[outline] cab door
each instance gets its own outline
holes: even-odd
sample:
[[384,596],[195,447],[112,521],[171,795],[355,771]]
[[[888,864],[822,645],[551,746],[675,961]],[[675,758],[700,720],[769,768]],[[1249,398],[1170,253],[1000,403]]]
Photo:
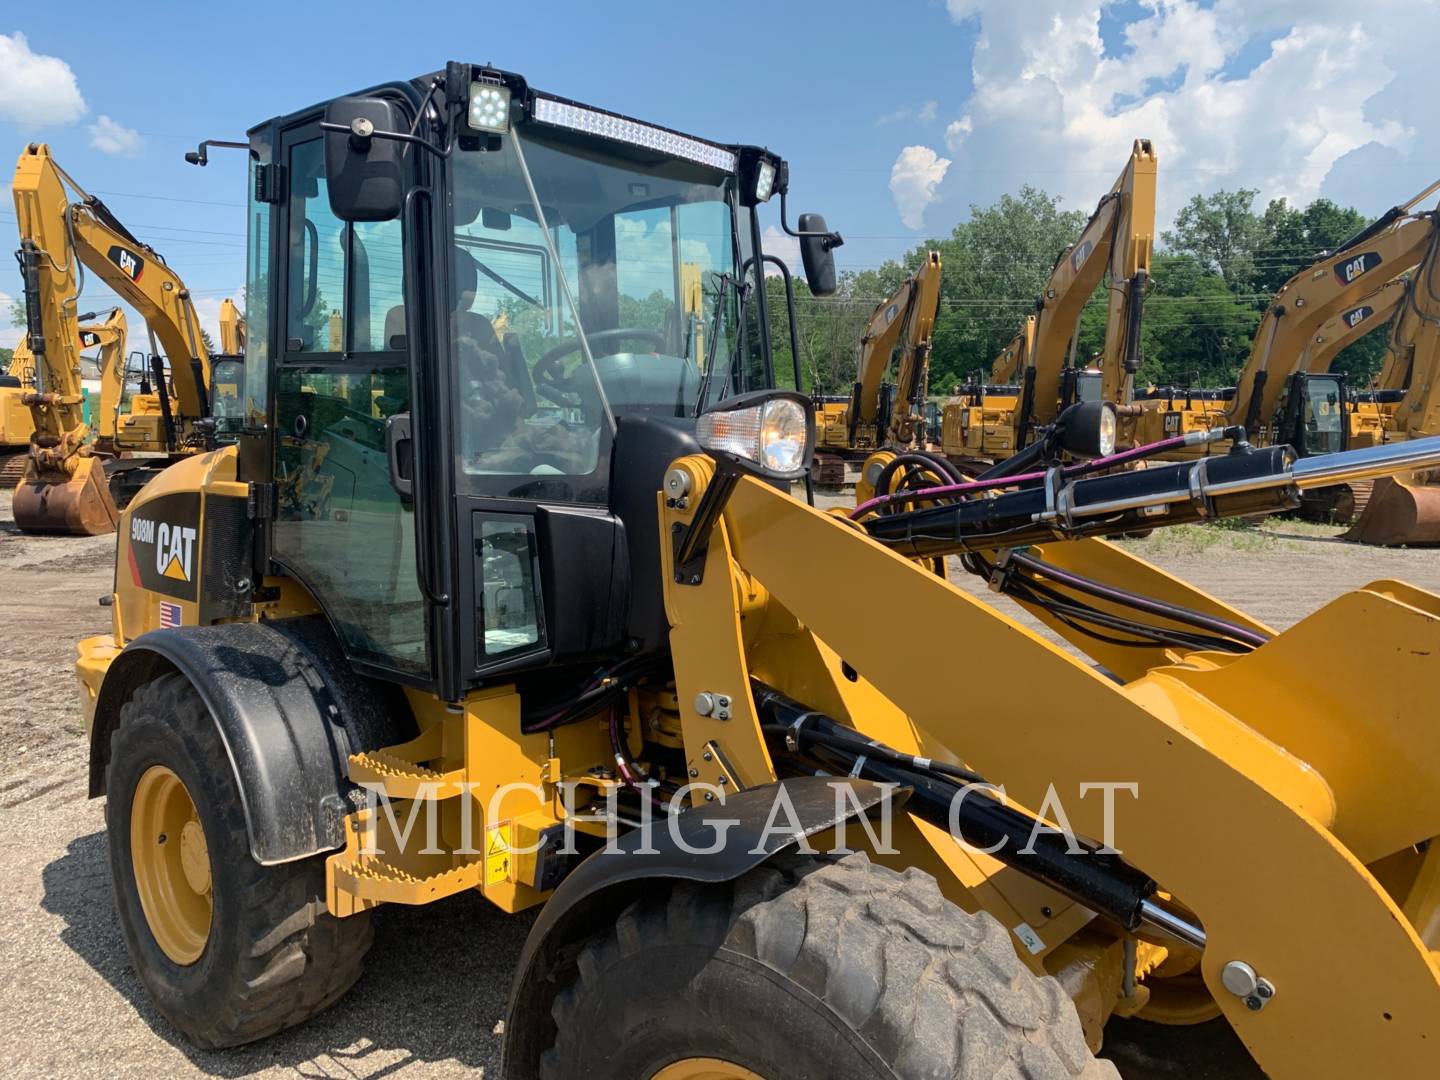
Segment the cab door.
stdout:
[[387,450],[387,423],[393,417],[408,418],[412,406],[403,294],[405,238],[401,220],[348,224],[332,214],[327,194],[324,147],[319,124],[312,122],[282,134],[277,151],[288,187],[277,210],[283,251],[277,261],[278,342],[275,360],[273,467],[276,502],[271,544],[271,558],[310,590],[324,610],[353,663],[411,682],[428,685],[433,675],[427,608],[417,581],[415,504],[392,487]]

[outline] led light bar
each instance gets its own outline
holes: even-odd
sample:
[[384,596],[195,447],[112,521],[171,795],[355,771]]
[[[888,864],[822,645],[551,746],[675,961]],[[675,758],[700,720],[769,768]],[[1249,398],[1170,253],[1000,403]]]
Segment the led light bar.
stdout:
[[712,144],[637,121],[555,99],[536,96],[533,116],[538,122],[596,135],[689,160],[728,172],[735,172],[738,158],[734,152]]

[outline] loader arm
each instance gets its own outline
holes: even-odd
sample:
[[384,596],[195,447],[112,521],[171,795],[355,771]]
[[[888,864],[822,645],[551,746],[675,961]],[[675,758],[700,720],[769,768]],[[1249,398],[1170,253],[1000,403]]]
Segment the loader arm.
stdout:
[[1390,279],[1419,263],[1433,240],[1436,225],[1433,212],[1403,212],[1388,215],[1334,253],[1328,254],[1295,275],[1276,293],[1254,336],[1250,355],[1238,381],[1236,394],[1226,414],[1226,424],[1242,424],[1253,436],[1272,418],[1290,376],[1303,368],[1308,344],[1326,320],[1374,290],[1374,281]]
[[[1019,422],[1023,429],[1053,421],[1059,406],[1061,372],[1066,363],[1083,308],[1108,270],[1121,270],[1126,290],[1137,270],[1147,266],[1154,233],[1155,156],[1148,140],[1136,140],[1124,171],[1098,205],[1075,244],[1064,253],[1055,266],[1038,303],[1034,346],[1030,353],[1028,367],[1033,369],[1033,399]],[[1120,327],[1139,316],[1139,303],[1111,298],[1110,317]],[[1116,342],[1116,366],[1122,367],[1128,354],[1118,343],[1131,335],[1118,331],[1107,334],[1107,351],[1112,337]]]

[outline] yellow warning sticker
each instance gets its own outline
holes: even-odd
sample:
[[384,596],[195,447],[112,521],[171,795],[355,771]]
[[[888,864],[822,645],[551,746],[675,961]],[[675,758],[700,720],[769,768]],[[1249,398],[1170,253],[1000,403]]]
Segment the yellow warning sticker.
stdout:
[[485,839],[484,872],[484,883],[487,887],[505,882],[509,879],[511,870],[511,825],[506,822],[487,828]]

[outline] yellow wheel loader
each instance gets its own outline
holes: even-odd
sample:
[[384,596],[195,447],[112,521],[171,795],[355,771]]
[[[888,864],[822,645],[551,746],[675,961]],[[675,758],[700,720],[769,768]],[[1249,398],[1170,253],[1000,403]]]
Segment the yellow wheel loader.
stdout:
[[[1114,406],[1081,402],[1046,426],[1038,469],[962,490],[886,489],[875,506],[825,514],[791,493],[815,449],[809,400],[776,388],[757,206],[776,195],[815,294],[834,290],[833,239],[818,214],[788,223],[789,167],[769,150],[695,137],[537,90],[515,73],[453,61],[440,72],[337,97],[250,130],[249,330],[239,443],[171,465],[122,513],[111,633],[81,641],[77,666],[90,745],[90,795],[104,797],[116,907],[132,964],[159,1011],[198,1046],[223,1047],[267,1036],[337,1003],[362,970],[374,909],[476,891],[506,912],[539,909],[511,986],[502,1075],[519,1078],[1116,1076],[1095,1054],[1114,1016],[1188,1025],[1222,1016],[1272,1077],[1430,1076],[1439,1056],[1440,758],[1433,707],[1440,597],[1391,580],[1350,592],[1281,634],[1103,541],[1138,526],[1274,510],[1318,484],[1440,464],[1436,439],[1300,460],[1281,446],[1113,473]],[[1062,649],[933,571],[949,555],[1036,614],[1078,651]],[[701,259],[705,355],[682,330],[679,254]],[[857,589],[905,612],[912,634],[858,616]]]

